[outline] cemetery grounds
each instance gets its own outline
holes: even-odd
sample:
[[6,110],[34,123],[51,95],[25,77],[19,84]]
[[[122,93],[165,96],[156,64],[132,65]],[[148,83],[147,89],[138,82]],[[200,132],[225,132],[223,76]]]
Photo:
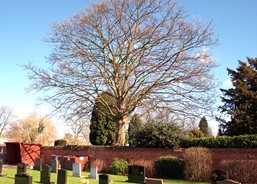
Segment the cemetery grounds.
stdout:
[[[71,184],[81,184],[86,181],[90,182],[88,183],[91,184],[98,184],[99,181],[95,179],[89,179],[88,177],[90,173],[88,172],[82,172],[82,176],[86,176],[84,178],[72,177],[72,171],[68,171],[68,183]],[[0,177],[0,184],[14,184],[14,178],[17,171],[17,169],[15,168],[3,168],[3,174],[7,174],[8,175],[4,177]],[[110,178],[112,182],[112,184],[127,184],[129,183],[125,181],[129,180],[127,176],[115,175],[110,175]],[[200,182],[189,182],[181,180],[177,180],[163,179],[164,184],[206,184],[208,183]],[[27,169],[27,173],[31,175],[33,178],[33,183],[38,183],[40,180],[40,171],[35,170]],[[57,174],[55,173],[51,173],[51,181],[57,183]],[[129,184],[134,184],[130,182]]]

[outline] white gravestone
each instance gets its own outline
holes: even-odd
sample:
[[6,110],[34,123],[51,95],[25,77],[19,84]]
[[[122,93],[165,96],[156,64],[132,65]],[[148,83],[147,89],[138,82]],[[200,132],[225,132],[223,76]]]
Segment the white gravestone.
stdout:
[[75,164],[74,162],[72,166],[73,176],[76,177],[82,177],[81,174],[81,163],[75,162]]
[[90,169],[90,173],[89,178],[94,179],[98,179],[97,167],[91,167]]

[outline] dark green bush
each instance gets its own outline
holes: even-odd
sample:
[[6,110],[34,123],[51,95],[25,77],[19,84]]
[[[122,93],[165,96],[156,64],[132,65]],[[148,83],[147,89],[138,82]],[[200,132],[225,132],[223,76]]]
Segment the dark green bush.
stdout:
[[128,169],[128,161],[124,159],[121,159],[115,158],[110,166],[110,173],[113,174],[117,175],[118,174],[123,174],[123,175],[127,173]]
[[66,146],[67,142],[67,141],[63,139],[58,139],[60,140],[55,140],[54,145],[55,146]]
[[242,135],[238,136],[223,136],[198,138],[191,138],[185,139],[181,141],[181,147],[185,148],[196,147],[216,148],[257,148],[257,135]]
[[180,147],[180,143],[184,136],[185,135],[183,131],[179,126],[169,123],[148,123],[150,124],[146,124],[138,134],[137,139],[138,140],[137,147],[150,147],[155,148],[159,147],[164,148],[175,148]]
[[160,176],[158,177],[167,178],[178,179],[182,179],[184,178],[184,174],[183,174],[185,166],[185,164],[184,160],[176,157],[170,156],[162,156],[164,157],[160,157],[155,160],[155,163]]

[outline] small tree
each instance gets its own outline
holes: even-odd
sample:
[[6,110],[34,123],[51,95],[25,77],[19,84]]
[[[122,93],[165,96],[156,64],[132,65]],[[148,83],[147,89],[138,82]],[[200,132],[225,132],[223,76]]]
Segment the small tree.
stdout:
[[139,134],[142,128],[142,120],[141,120],[139,115],[136,114],[132,116],[129,126],[128,132],[129,140],[128,142],[130,146],[137,146],[138,140],[139,142],[138,138]]
[[14,116],[12,111],[9,107],[5,106],[0,106],[0,136],[2,135],[5,130],[7,130],[7,128],[14,120]]
[[89,135],[91,144],[96,145],[112,145],[114,141],[116,132],[116,123],[114,119],[112,119],[116,116],[111,116],[107,113],[108,109],[104,106],[102,105],[101,101],[106,101],[106,103],[113,104],[115,103],[115,100],[110,94],[106,93],[102,93],[96,100],[91,117],[90,133]]
[[204,136],[207,136],[205,137],[209,136],[209,128],[208,123],[205,116],[201,118],[199,125],[199,129],[203,132]]

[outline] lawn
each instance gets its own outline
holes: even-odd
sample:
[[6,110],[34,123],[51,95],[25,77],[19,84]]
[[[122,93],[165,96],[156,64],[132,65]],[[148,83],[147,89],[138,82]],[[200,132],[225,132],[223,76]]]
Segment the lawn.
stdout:
[[[68,171],[68,180],[69,184],[81,184],[82,182],[82,180],[88,180],[90,184],[98,184],[98,180],[88,178],[89,173],[87,172],[82,172],[82,176],[86,176],[84,178],[80,178],[72,177],[72,172],[70,171]],[[14,184],[14,179],[16,171],[16,169],[14,168],[4,168],[3,171],[4,174],[6,174],[8,175],[4,177],[0,177],[0,183],[3,184]],[[110,177],[112,181],[113,184],[126,184],[127,176],[114,175],[110,175]],[[206,184],[208,183],[198,182],[190,182],[179,180],[172,180],[164,179],[164,184]],[[40,180],[40,173],[39,171],[27,169],[27,173],[28,173],[33,176],[33,183],[38,183]],[[51,181],[55,182],[57,184],[57,174],[53,173],[51,173]],[[130,183],[128,184],[132,184],[134,183]]]

